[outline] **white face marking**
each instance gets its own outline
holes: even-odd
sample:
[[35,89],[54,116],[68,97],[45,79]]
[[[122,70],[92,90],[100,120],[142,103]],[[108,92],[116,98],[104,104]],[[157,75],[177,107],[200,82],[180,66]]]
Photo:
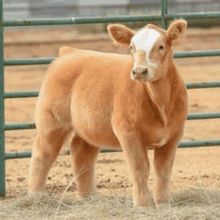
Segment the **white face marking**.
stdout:
[[141,50],[145,50],[147,55],[149,53],[157,39],[160,37],[160,33],[153,29],[143,29],[135,35],[132,39],[133,43],[134,42],[136,49],[136,51]]
[[[140,50],[144,50],[146,53],[146,59],[148,66],[150,66],[156,68],[157,66],[157,64],[153,62],[149,59],[149,55],[154,44],[160,36],[160,33],[158,32],[154,29],[143,29],[135,35],[132,39],[132,40],[135,45],[136,51]],[[136,62],[134,62],[134,67],[137,67]]]

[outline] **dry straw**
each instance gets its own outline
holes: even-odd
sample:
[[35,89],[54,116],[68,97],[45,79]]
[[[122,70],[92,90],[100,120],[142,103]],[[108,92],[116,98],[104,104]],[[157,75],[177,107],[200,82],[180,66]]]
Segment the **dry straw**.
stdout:
[[186,190],[174,193],[171,196],[171,203],[168,205],[164,205],[157,209],[153,206],[149,209],[139,208],[134,208],[132,202],[132,198],[130,197],[114,195],[106,196],[93,196],[85,200],[79,201],[66,194],[66,189],[62,196],[54,192],[52,194],[44,193],[33,196],[23,195],[16,199],[2,199],[0,202],[0,219],[5,220],[14,219],[18,220],[22,219],[27,220],[48,219],[52,220],[56,219],[69,220],[91,219],[98,220],[102,219],[109,220],[129,220],[133,219],[138,220],[146,219],[151,220],[220,220],[220,191],[209,191],[199,188],[191,187]]

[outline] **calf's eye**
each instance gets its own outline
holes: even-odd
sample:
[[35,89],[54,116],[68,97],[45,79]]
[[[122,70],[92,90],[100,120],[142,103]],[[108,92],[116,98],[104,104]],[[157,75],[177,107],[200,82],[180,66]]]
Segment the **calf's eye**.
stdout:
[[164,48],[163,44],[162,46],[161,44],[159,47],[160,50],[163,50]]

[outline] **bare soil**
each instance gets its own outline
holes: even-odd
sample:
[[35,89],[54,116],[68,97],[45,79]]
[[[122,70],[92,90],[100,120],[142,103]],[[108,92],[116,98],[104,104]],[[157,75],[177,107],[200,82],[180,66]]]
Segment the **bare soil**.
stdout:
[[[105,34],[94,35],[92,34],[81,34],[72,28],[51,29],[9,30],[5,32],[5,59],[9,59],[33,57],[53,57],[57,56],[59,47],[63,45],[67,45],[78,48],[107,52],[124,53],[128,52],[113,45],[109,37]],[[207,147],[205,148],[198,148],[178,149],[173,171],[171,182],[171,191],[176,191],[183,190],[191,186],[198,186],[210,189],[220,190],[220,147]],[[97,163],[96,181],[99,194],[131,194],[132,187],[122,153],[106,153],[99,155]],[[48,65],[34,65],[32,66],[14,66],[5,68],[5,91],[39,90]],[[220,57],[207,57],[205,58],[197,58],[175,59],[184,78],[185,82],[192,82],[213,81],[220,80]],[[185,37],[179,45],[175,47],[175,51],[195,50],[216,49],[220,49],[220,29],[216,28],[207,30],[193,29],[188,30]],[[75,192],[75,186],[71,168],[71,157],[62,153],[53,166],[48,176],[47,189],[48,193],[52,191],[63,192],[69,184],[70,186],[68,191]],[[27,190],[27,177],[30,158],[26,159],[6,160],[6,189],[7,196],[15,196]],[[189,112],[210,112],[219,111],[220,107],[220,89],[202,89],[188,90],[189,100]],[[6,123],[11,123],[30,122],[34,120],[34,111],[36,102],[36,98],[27,98],[23,99],[10,99],[6,100],[6,112],[5,110]],[[187,121],[183,141],[202,139],[219,139],[220,135],[220,119],[208,120]],[[6,131],[6,152],[30,151],[36,136],[36,130]],[[152,190],[154,180],[153,169],[151,169],[151,174],[149,183]],[[150,157],[151,163],[153,158],[153,151],[150,151]]]

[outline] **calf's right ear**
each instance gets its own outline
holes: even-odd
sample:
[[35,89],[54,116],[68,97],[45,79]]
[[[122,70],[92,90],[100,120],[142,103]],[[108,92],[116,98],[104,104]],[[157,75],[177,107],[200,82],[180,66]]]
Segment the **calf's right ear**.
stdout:
[[112,24],[114,25],[109,25],[107,29],[108,29],[108,32],[115,43],[119,44],[121,46],[128,47],[130,44],[131,40],[134,35],[134,31],[127,27],[123,25],[117,24]]

